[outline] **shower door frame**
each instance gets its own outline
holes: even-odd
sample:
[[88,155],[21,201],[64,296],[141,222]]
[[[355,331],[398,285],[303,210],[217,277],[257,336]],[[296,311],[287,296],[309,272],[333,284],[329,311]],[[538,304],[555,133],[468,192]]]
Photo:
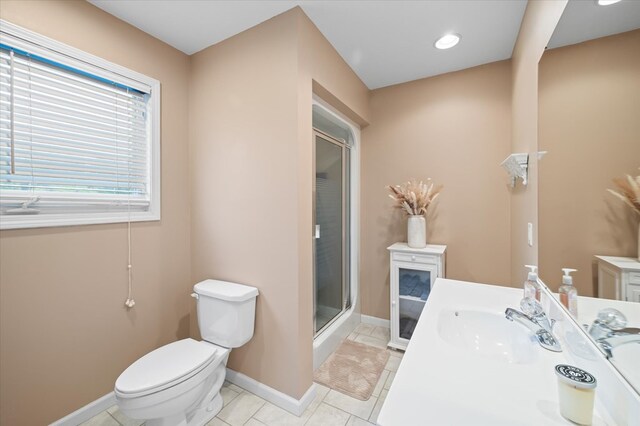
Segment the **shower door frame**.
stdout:
[[[312,325],[314,339],[328,328],[346,312],[351,306],[351,270],[351,250],[350,239],[351,231],[350,227],[351,205],[350,201],[351,191],[350,163],[351,159],[350,147],[347,142],[329,135],[313,127],[313,145],[312,174],[313,178],[312,205],[313,271],[313,318]],[[317,264],[316,251],[317,241],[316,232],[317,218],[316,207],[317,191],[316,178],[316,166],[317,138],[320,138],[341,148],[342,152],[342,225],[341,229],[342,233],[342,297],[341,310],[329,321],[316,331],[317,302]]]

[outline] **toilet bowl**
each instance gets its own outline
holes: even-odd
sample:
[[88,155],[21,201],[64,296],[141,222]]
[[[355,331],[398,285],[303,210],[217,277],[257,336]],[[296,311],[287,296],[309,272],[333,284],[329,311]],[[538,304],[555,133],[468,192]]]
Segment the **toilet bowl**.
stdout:
[[136,361],[119,376],[115,385],[115,395],[120,411],[130,418],[144,420],[148,426],[202,426],[214,417],[223,406],[220,391],[226,375],[226,365],[231,348],[241,346],[253,336],[255,313],[255,301],[258,291],[254,287],[214,280],[206,280],[194,286],[194,296],[197,300],[198,319],[203,341],[198,341],[188,338],[165,345],[147,354]]

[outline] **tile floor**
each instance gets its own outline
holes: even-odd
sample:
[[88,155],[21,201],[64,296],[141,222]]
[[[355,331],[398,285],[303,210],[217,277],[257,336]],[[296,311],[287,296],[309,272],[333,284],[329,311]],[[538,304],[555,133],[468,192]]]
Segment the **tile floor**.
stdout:
[[[224,402],[223,408],[207,426],[343,426],[363,426],[374,425],[403,356],[403,352],[389,350],[390,357],[370,399],[366,401],[361,401],[316,383],[317,393],[314,400],[300,417],[294,415],[231,383],[225,382],[221,391]],[[377,347],[385,348],[389,339],[389,329],[361,323],[348,338],[355,341]],[[85,426],[139,426],[143,423],[127,418],[119,411],[116,405],[81,424]]]

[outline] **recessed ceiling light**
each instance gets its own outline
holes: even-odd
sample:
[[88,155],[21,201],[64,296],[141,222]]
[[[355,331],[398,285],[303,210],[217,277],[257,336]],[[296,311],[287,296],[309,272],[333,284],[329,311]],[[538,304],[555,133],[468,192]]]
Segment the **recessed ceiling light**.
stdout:
[[614,4],[619,2],[622,0],[598,0],[598,4],[602,6],[605,6]]
[[453,47],[459,43],[461,36],[457,34],[447,34],[438,39],[434,44],[436,48],[441,49],[448,49]]

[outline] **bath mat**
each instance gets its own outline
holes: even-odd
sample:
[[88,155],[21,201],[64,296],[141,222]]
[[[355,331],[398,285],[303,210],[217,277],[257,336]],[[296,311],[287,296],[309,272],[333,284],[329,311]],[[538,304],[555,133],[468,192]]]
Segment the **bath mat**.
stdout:
[[386,349],[377,348],[349,340],[344,340],[334,353],[314,372],[314,381],[360,400],[368,400],[374,389],[390,356]]

